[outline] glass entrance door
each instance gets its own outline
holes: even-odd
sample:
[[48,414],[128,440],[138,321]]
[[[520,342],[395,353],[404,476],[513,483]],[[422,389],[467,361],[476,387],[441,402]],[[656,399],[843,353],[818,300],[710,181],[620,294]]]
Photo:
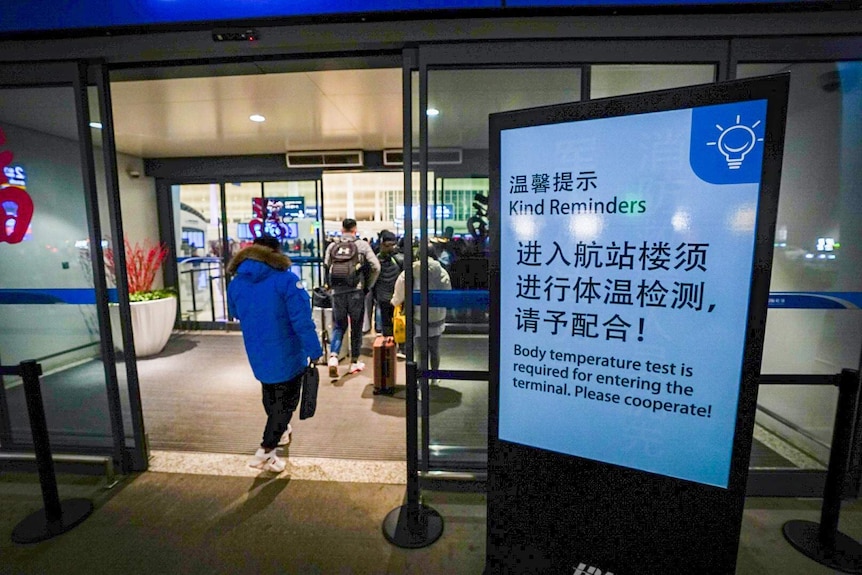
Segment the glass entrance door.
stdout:
[[[125,305],[128,317],[128,299],[107,288],[104,254],[112,237],[122,237],[121,222],[113,215],[119,208],[111,137],[101,137],[102,122],[110,126],[110,117],[99,113],[109,102],[103,68],[66,63],[0,67],[0,203],[3,220],[0,230],[0,359],[4,367],[35,359],[42,367],[41,389],[52,449],[66,453],[95,453],[109,455],[124,469],[146,467],[143,447],[139,405],[135,400],[136,379],[133,356],[128,369],[118,369],[111,333],[109,300]],[[33,446],[21,380],[12,376],[0,380],[0,451],[29,451]],[[118,273],[125,270],[120,257]]]
[[314,179],[294,181],[256,181],[191,183],[171,185],[172,215],[181,326],[193,329],[217,329],[229,322],[225,293],[230,278],[226,277],[225,269],[232,256],[262,234],[272,235],[281,241],[283,252],[290,257],[294,265],[293,270],[310,288],[320,284],[322,196],[322,180]]
[[[423,471],[485,471],[487,459],[489,360],[488,350],[489,271],[488,218],[488,114],[630,93],[712,82],[725,75],[724,54],[719,43],[705,42],[698,47],[699,63],[686,63],[682,45],[641,42],[624,43],[551,42],[474,46],[468,51],[456,46],[422,46],[419,51],[419,89],[414,105],[418,110],[420,172],[424,175],[433,170],[437,180],[421,190],[421,204],[421,214],[429,214],[418,230],[422,274],[433,278],[436,270],[442,269],[452,289],[440,290],[415,282],[417,308],[438,309],[428,316],[445,317],[443,332],[427,323],[417,322],[418,340],[428,338],[430,352],[417,345],[414,352],[427,393],[423,390],[420,408],[421,463]],[[564,195],[575,191],[578,172],[528,176],[522,181],[505,183],[538,193]],[[459,149],[459,166],[448,166],[439,160],[451,161]],[[543,283],[538,289],[558,289]]]

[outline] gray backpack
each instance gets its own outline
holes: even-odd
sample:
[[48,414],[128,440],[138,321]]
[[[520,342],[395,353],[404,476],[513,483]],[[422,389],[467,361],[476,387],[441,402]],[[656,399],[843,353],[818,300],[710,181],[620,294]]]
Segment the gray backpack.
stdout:
[[330,287],[337,288],[355,288],[359,285],[363,264],[361,255],[353,240],[341,239],[333,248],[330,256],[329,279]]

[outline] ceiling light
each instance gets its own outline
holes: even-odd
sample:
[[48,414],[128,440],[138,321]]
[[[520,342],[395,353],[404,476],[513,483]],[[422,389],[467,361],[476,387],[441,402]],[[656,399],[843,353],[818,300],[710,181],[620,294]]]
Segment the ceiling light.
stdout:
[[427,116],[432,117],[436,116],[440,114],[439,110],[435,108],[428,108],[426,111]]
[[99,122],[97,122],[93,121],[95,122],[90,122],[89,125],[92,128],[98,129],[102,129],[103,127],[101,123]]
[[249,117],[250,121],[261,123],[259,122],[263,122],[266,120],[264,116],[258,114],[254,114]]

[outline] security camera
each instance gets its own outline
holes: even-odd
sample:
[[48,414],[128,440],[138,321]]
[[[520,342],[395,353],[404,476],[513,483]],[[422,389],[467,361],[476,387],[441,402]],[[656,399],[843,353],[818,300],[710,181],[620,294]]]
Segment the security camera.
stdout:
[[821,88],[827,92],[835,92],[841,88],[841,78],[840,74],[836,69],[828,72],[821,74],[819,78]]
[[140,171],[133,169],[128,169],[127,173],[129,177],[135,179],[140,178],[141,174]]

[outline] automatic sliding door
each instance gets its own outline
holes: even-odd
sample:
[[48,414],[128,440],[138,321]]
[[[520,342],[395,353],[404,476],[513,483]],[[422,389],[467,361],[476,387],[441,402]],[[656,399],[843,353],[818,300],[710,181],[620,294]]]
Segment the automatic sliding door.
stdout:
[[[222,189],[219,183],[187,184],[172,186],[174,237],[176,244],[178,289],[181,321],[190,322],[194,325],[207,324],[226,321],[224,261],[231,254],[232,244],[224,241],[225,233],[222,224]],[[256,183],[253,190],[232,191],[233,195],[240,194],[260,194],[260,184]]]
[[[790,89],[787,120],[787,142],[785,146],[770,291],[777,294],[775,306],[769,310],[762,368],[763,373],[834,374],[845,368],[857,369],[862,345],[862,319],[857,308],[862,301],[862,253],[857,242],[862,233],[860,214],[862,191],[862,59],[841,61],[807,62],[739,63],[736,77],[747,78],[782,72],[790,72]],[[782,456],[766,463],[773,468],[824,469],[829,460],[837,396],[834,386],[762,386],[758,396],[756,436]]]
[[[434,172],[437,181],[422,190],[421,200],[428,215],[420,229],[428,258],[422,264],[423,274],[437,265],[428,260],[438,261],[450,276],[451,293],[428,288],[428,307],[445,311],[445,328],[439,339],[439,361],[431,354],[414,353],[420,369],[433,382],[421,408],[423,470],[485,470],[487,457],[489,350],[488,346],[489,260],[487,205],[488,192],[488,114],[615,95],[707,83],[725,75],[726,42],[701,42],[693,53],[691,44],[667,42],[568,42],[524,43],[472,46],[468,52],[457,46],[429,46],[419,48],[419,89],[414,106],[419,109],[420,138],[415,157],[422,157],[421,173]],[[503,182],[507,189],[561,196],[576,192],[579,160],[589,152],[576,142],[571,143],[572,170],[554,174],[526,174],[517,181]],[[555,279],[538,274],[524,279],[524,296],[542,297],[556,289]],[[433,342],[437,332],[426,323],[416,332]]]
[[[85,69],[74,64],[31,66],[26,71],[34,77],[22,87],[22,70],[0,67],[0,131],[0,201],[3,219],[0,235],[0,360],[4,366],[34,359],[43,366],[42,393],[52,447],[67,453],[112,453],[117,461],[124,461],[123,424],[108,311],[108,296],[102,252],[106,233],[99,216],[100,201],[97,186],[97,158],[89,121],[89,112],[100,104],[87,100],[98,95],[94,88],[88,92]],[[2,450],[28,450],[32,441],[22,385],[18,378],[6,377],[0,383],[0,409]]]
[[[435,172],[437,183],[428,193],[424,202],[428,207],[427,248],[428,258],[422,264],[423,273],[429,273],[430,284],[434,284],[438,263],[450,280],[451,294],[429,285],[429,319],[434,322],[445,320],[444,332],[429,323],[428,334],[432,352],[438,339],[439,360],[434,352],[422,358],[418,344],[414,352],[421,370],[467,372],[454,379],[432,374],[427,404],[429,452],[429,468],[450,467],[484,468],[486,464],[488,401],[488,381],[479,378],[469,379],[469,372],[488,374],[488,271],[489,254],[487,210],[488,186],[488,115],[492,113],[581,100],[582,74],[580,67],[553,68],[435,69],[427,71],[427,139],[429,152],[429,169]],[[443,151],[461,149],[462,165],[434,164],[437,158],[448,158]],[[468,163],[472,177],[464,177],[463,163]],[[549,193],[554,193],[555,181],[548,181]],[[417,324],[417,335],[423,337],[422,326]],[[540,185],[531,180],[525,186]]]

